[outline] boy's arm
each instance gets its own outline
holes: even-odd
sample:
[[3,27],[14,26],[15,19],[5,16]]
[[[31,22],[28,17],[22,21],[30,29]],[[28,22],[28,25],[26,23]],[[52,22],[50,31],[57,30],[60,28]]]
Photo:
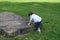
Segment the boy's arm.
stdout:
[[29,26],[31,23],[31,19],[28,24]]
[[31,16],[28,24],[29,25],[30,25],[32,21],[33,18]]

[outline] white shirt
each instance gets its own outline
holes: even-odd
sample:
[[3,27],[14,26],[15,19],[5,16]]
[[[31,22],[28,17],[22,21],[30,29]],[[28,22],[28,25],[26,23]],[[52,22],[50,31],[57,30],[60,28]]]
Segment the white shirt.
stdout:
[[32,14],[30,17],[30,21],[39,22],[41,22],[42,18],[35,14]]

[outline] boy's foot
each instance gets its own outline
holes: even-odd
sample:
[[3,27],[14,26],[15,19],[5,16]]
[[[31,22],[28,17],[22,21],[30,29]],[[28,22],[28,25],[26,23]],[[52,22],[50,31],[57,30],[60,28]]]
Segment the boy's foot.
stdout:
[[40,32],[41,32],[40,28],[39,27],[37,31]]

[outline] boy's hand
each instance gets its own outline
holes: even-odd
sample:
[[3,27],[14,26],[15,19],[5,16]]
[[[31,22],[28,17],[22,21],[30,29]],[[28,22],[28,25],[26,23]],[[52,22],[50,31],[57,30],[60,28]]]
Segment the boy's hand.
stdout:
[[28,23],[28,27],[30,24],[31,23]]
[[31,21],[29,21],[28,24],[29,27],[31,25]]

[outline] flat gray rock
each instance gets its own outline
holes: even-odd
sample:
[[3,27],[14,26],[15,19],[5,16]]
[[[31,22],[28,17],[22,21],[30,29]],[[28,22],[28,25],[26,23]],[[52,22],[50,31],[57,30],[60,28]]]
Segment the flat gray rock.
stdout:
[[8,12],[0,12],[0,33],[4,33],[2,34],[9,36],[14,36],[20,34],[26,33],[31,30],[33,30],[30,28],[34,28],[32,26],[28,26],[27,24],[27,20],[20,16],[15,14],[16,13]]

